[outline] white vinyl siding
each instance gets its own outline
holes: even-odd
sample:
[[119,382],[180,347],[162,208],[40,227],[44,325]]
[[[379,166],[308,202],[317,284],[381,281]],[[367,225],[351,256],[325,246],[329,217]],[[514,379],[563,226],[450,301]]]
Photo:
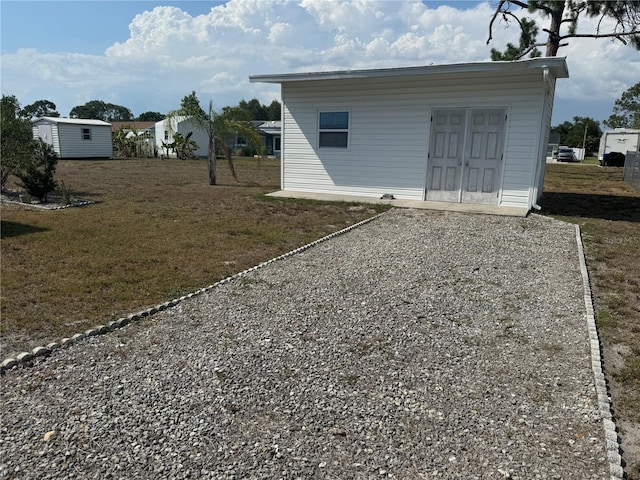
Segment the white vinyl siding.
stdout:
[[[60,152],[59,154],[60,158],[108,158],[112,157],[112,139],[111,126],[100,126],[82,127],[81,125],[67,124],[59,123],[57,127]],[[85,138],[85,131],[89,127],[91,137],[90,141]]]
[[[499,205],[529,207],[530,191],[535,178],[544,100],[542,73],[538,68],[522,72],[497,75],[477,75],[411,76],[289,82],[282,85],[284,147],[282,188],[286,190],[379,197],[387,192],[401,199],[424,200],[430,118],[431,110],[437,108],[501,107],[507,110],[505,147]],[[337,111],[341,109],[350,111],[349,150],[318,148],[317,111]]]

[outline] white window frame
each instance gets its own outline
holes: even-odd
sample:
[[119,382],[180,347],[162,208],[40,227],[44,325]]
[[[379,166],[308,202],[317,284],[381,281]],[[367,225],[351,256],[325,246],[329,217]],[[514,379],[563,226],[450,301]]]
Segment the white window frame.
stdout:
[[[317,144],[319,149],[348,150],[350,149],[351,132],[350,133],[351,121],[351,110],[343,109],[335,108],[337,109],[325,109],[318,111],[317,120],[318,129]],[[347,113],[347,128],[321,128],[320,118],[322,114],[331,114],[334,113]],[[321,134],[326,132],[327,133],[346,133],[347,139],[345,146],[325,146],[321,145]]]
[[92,139],[92,135],[91,128],[87,128],[83,127],[81,129],[81,137],[83,141],[91,141]]

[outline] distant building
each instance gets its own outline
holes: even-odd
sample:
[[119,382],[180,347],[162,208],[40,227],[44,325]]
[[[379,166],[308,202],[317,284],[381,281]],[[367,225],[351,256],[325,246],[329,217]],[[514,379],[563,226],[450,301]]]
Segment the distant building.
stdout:
[[56,117],[41,117],[32,121],[32,127],[34,138],[38,138],[51,146],[60,159],[82,158],[113,158],[112,133],[112,124],[100,120],[84,119],[75,119]]
[[190,117],[184,116],[176,116],[163,119],[155,123],[155,140],[158,154],[171,157],[176,157],[175,153],[167,150],[165,146],[173,142],[175,133],[179,133],[185,137],[192,131],[190,139],[196,142],[198,147],[193,153],[198,157],[206,157],[208,153],[208,146],[209,138],[205,129],[194,122]]
[[281,153],[281,137],[282,121],[255,121],[254,123],[260,134],[263,138],[263,145],[265,149],[265,154],[269,156],[274,156],[279,158]]

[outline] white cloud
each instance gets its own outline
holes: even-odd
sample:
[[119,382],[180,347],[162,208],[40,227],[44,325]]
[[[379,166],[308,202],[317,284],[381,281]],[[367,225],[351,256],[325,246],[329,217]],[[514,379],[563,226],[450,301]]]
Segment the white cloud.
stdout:
[[[72,53],[44,54],[30,48],[2,54],[2,87],[4,93],[14,94],[25,104],[44,98],[54,101],[64,116],[74,106],[92,99],[100,99],[126,106],[136,114],[149,110],[165,112],[176,108],[183,96],[195,90],[203,104],[211,98],[218,107],[255,97],[268,104],[279,92],[278,86],[248,83],[248,76],[254,74],[362,68],[372,68],[489,60],[491,46],[502,50],[508,40],[517,44],[518,32],[515,26],[505,29],[503,24],[496,24],[492,45],[486,46],[488,26],[493,10],[488,1],[471,7],[469,3],[431,8],[419,1],[305,0],[298,2],[283,0],[231,0],[202,15],[193,16],[177,7],[157,7],[134,16],[129,25],[129,38],[106,49],[104,55],[92,56]],[[622,92],[640,78],[640,57],[632,48],[606,40],[572,39],[559,54],[567,56],[571,79],[558,81],[556,112],[563,100],[588,102],[593,99],[612,105]],[[596,27],[592,20],[583,20],[580,26],[582,32]],[[601,108],[590,115],[598,119],[606,118],[610,112]]]

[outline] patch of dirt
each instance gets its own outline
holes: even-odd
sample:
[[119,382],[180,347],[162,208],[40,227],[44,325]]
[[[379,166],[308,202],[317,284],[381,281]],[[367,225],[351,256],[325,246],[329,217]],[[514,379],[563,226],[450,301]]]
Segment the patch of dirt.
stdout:
[[636,479],[640,478],[640,426],[636,423],[630,422],[620,419],[616,420],[616,422],[618,427],[622,434],[621,437],[622,442],[621,446],[623,453],[623,457],[627,463],[624,468],[626,476],[625,478],[632,479]]

